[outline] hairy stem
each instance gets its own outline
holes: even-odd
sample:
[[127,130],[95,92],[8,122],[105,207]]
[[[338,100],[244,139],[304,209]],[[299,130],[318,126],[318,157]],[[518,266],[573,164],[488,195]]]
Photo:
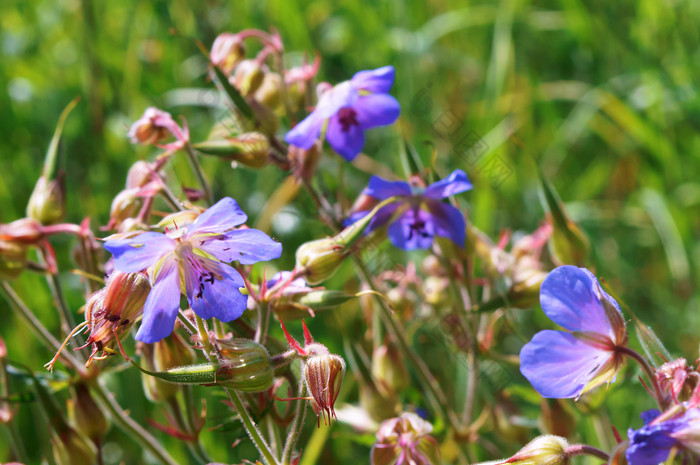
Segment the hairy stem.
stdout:
[[303,381],[299,383],[298,397],[294,419],[287,438],[282,456],[282,465],[289,465],[291,456],[303,426],[306,412],[306,400],[301,399],[306,395],[306,386]]
[[230,399],[235,406],[246,430],[257,448],[262,455],[266,464],[269,465],[278,465],[278,462],[250,416],[243,403],[238,392],[233,389],[225,387],[224,389],[228,394]]

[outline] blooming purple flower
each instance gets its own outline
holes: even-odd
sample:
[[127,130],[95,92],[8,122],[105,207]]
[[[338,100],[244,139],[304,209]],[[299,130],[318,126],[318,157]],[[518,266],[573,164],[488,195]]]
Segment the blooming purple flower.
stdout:
[[588,270],[567,265],[558,267],[548,274],[540,288],[540,301],[544,312],[550,319],[571,332],[547,330],[537,333],[530,342],[523,347],[520,353],[521,372],[541,395],[548,398],[570,398],[577,397],[602,384],[613,381],[623,360],[621,349],[627,342],[625,323],[616,301],[602,290],[595,276]]
[[245,265],[277,258],[281,255],[282,246],[259,230],[251,229],[232,229],[246,221],[247,217],[232,198],[226,197],[197,217],[190,225],[164,234],[156,232],[145,232],[131,238],[108,240],[104,247],[114,255],[114,268],[125,273],[136,272],[149,268],[149,273],[153,287],[145,302],[143,319],[136,338],[147,343],[155,342],[169,335],[172,331],[180,304],[180,293],[185,294],[192,309],[201,317],[207,319],[213,317],[225,322],[231,321],[241,316],[246,307],[247,298],[238,289],[245,286],[242,276],[232,267],[226,264],[235,260]]
[[391,65],[370,71],[361,71],[355,74],[351,80],[340,83],[321,95],[315,110],[285,135],[286,142],[304,149],[310,149],[323,131],[332,148],[348,161],[354,159],[364,146],[364,131],[373,127],[392,124],[398,117],[400,112],[400,105],[396,99],[387,93],[394,82],[394,69]]
[[700,452],[700,410],[696,408],[691,408],[681,414],[665,421],[656,422],[654,421],[661,413],[657,410],[646,411],[641,415],[646,425],[637,430],[629,429],[628,434],[630,445],[626,451],[626,459],[630,465],[656,465],[666,461],[673,447],[690,450],[696,453]]
[[[472,185],[463,170],[456,170],[447,178],[434,183],[423,189],[414,187],[403,181],[388,181],[373,175],[363,194],[380,201],[397,196],[398,200],[381,208],[370,222],[366,231],[371,232],[388,224],[388,237],[393,245],[404,250],[431,248],[435,236],[447,238],[460,247],[464,245],[466,233],[466,224],[461,212],[453,206],[441,201],[441,199],[472,189]],[[363,210],[352,215],[347,221],[352,223],[366,216],[370,210]]]

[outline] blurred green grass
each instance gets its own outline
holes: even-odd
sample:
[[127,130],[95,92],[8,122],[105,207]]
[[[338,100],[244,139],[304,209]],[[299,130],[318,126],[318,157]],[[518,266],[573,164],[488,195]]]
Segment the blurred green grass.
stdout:
[[[130,163],[154,155],[151,150],[130,146],[124,130],[147,106],[156,105],[186,116],[191,127],[202,132],[215,119],[216,113],[186,106],[169,107],[167,93],[173,89],[209,87],[195,38],[209,46],[218,33],[253,27],[279,29],[292,62],[317,49],[322,57],[321,77],[332,82],[348,79],[355,71],[393,64],[398,72],[394,92],[403,106],[401,130],[428,161],[431,149],[422,142],[430,141],[438,151],[438,172],[462,167],[476,183],[468,197],[469,220],[494,237],[503,228],[533,230],[542,219],[535,166],[537,160],[592,241],[592,266],[642,319],[652,325],[671,352],[693,360],[698,356],[700,316],[697,291],[700,218],[700,137],[700,100],[697,77],[700,73],[700,3],[689,0],[589,0],[472,2],[452,0],[363,2],[354,0],[228,2],[212,1],[101,2],[69,0],[59,2],[6,0],[0,4],[0,161],[0,222],[21,218],[60,111],[77,94],[83,98],[67,122],[62,152],[68,176],[68,219],[76,223],[89,214],[95,227],[106,223],[112,197],[121,189]],[[282,177],[274,170],[257,171],[218,169],[214,181],[215,193],[240,199],[255,219],[254,198],[269,195]],[[8,343],[11,357],[37,367],[49,358],[0,300],[0,334]],[[624,430],[648,402],[640,387],[617,383],[606,401],[617,429]],[[487,143],[489,152],[472,165],[453,149],[455,140],[436,131],[436,125],[445,114],[453,115],[460,131],[474,131]],[[376,130],[370,134],[365,152],[400,172],[397,151],[400,134]],[[23,295],[54,330],[58,325],[40,278],[25,275],[16,283]],[[141,422],[149,410],[140,393],[136,373],[123,372],[113,386]],[[296,245],[309,238],[304,228],[280,235],[289,259]],[[497,157],[511,174],[496,188],[486,166]],[[224,433],[212,447],[214,457],[246,457],[246,448],[229,452]],[[348,184],[355,193],[363,187],[367,176],[353,169]],[[78,286],[67,290],[73,309],[82,305]],[[21,415],[23,431],[35,430],[28,410]],[[124,439],[126,459],[138,449]],[[526,335],[538,329],[528,313]],[[356,458],[365,462],[367,449],[359,446]],[[211,175],[219,165],[212,160],[205,165]],[[302,218],[316,210],[300,206]],[[0,440],[0,461],[5,454]]]

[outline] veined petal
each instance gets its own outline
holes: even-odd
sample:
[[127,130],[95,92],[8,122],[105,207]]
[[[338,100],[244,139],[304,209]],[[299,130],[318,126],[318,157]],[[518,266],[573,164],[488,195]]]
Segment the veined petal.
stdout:
[[435,224],[430,221],[431,217],[428,212],[416,208],[412,208],[407,210],[403,213],[390,224],[387,232],[390,242],[395,246],[404,250],[423,249],[427,249],[431,247],[433,243],[435,234]]
[[144,232],[132,238],[109,240],[105,242],[104,246],[114,257],[114,264],[116,269],[122,272],[129,273],[137,272],[147,268],[154,263],[164,255],[173,251],[176,246],[176,242],[172,239],[161,233],[155,232]]
[[367,129],[379,126],[389,125],[395,122],[399,117],[401,108],[399,103],[393,96],[386,94],[369,94],[371,95],[362,96],[356,101],[353,107],[356,113],[356,117],[358,122],[363,129]]
[[199,248],[212,255],[223,262],[228,262],[237,261],[243,264],[247,265],[256,263],[260,261],[267,261],[281,257],[282,247],[281,243],[275,241],[263,232],[255,229],[241,229],[232,231],[224,235],[215,237],[202,244]]
[[156,281],[144,304],[143,317],[140,327],[136,335],[137,340],[147,343],[154,343],[171,334],[179,308],[180,298],[180,284],[177,260],[168,260],[163,264]]
[[466,191],[472,189],[472,185],[464,171],[458,169],[452,172],[448,178],[435,182],[427,187],[424,196],[436,199],[440,199]]
[[[599,296],[599,284],[594,275],[588,270],[568,265],[557,268],[550,272],[542,283],[540,293],[540,300],[544,313],[554,322],[571,331],[588,331],[608,335],[615,340],[614,333]],[[619,311],[617,304],[614,300],[605,294],[614,304]]]
[[247,297],[242,294],[239,289],[245,286],[243,279],[239,273],[232,267],[203,257],[198,257],[200,268],[189,266],[185,267],[185,280],[188,300],[193,310],[202,318],[206,319],[214,317],[224,322],[232,321],[240,317],[247,307]]
[[364,145],[365,139],[363,130],[359,124],[350,124],[345,129],[342,125],[338,116],[334,115],[329,120],[326,134],[326,138],[329,144],[336,152],[348,161],[352,161],[361,151]]
[[672,448],[677,445],[678,441],[669,435],[678,427],[677,421],[668,421],[653,425],[648,425],[643,427],[636,431],[630,428],[628,434],[630,445],[626,451],[626,458],[629,464],[636,465],[658,465],[666,460]]
[[336,114],[342,108],[352,107],[359,97],[359,92],[350,82],[346,81],[339,84],[322,94],[314,112],[319,117],[323,119],[327,119]]
[[435,235],[449,239],[458,246],[463,248],[466,238],[466,223],[461,211],[452,205],[432,199],[426,199],[426,204],[428,208],[430,216],[428,220],[434,223]]
[[290,144],[307,150],[311,148],[318,139],[325,119],[320,116],[316,112],[312,112],[285,135],[285,141]]
[[244,213],[235,200],[229,197],[224,197],[196,218],[194,222],[187,227],[187,235],[191,237],[200,234],[222,234],[245,222],[248,216]]
[[386,66],[373,70],[365,70],[357,72],[353,77],[351,81],[356,88],[376,93],[387,93],[392,86],[395,78],[395,71],[393,66]]
[[599,370],[603,366],[614,356],[612,352],[593,347],[581,341],[568,332],[545,330],[536,334],[531,341],[524,346],[520,353],[521,372],[542,396],[548,398],[573,398],[579,396],[585,388],[593,388],[589,384],[596,376]]
[[383,200],[393,196],[407,196],[411,195],[411,189],[409,183],[402,181],[388,181],[377,176],[372,176],[367,187],[364,191],[364,194],[374,197],[380,200]]

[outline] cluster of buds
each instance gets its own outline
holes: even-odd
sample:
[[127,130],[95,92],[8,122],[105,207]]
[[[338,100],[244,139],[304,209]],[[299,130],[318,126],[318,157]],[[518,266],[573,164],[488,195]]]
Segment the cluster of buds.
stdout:
[[371,465],[429,465],[441,463],[438,443],[431,435],[433,429],[432,425],[414,413],[404,412],[400,416],[384,421],[377,432],[377,440],[372,448],[371,455]]
[[320,417],[323,416],[324,424],[336,417],[334,406],[339,394],[346,368],[345,361],[339,355],[331,354],[325,346],[314,341],[304,322],[303,321],[304,339],[305,344],[303,348],[288,332],[283,323],[281,325],[290,347],[294,353],[303,359],[303,376],[306,388],[311,397],[305,398],[310,401],[312,407],[318,418],[318,423],[320,427]]

